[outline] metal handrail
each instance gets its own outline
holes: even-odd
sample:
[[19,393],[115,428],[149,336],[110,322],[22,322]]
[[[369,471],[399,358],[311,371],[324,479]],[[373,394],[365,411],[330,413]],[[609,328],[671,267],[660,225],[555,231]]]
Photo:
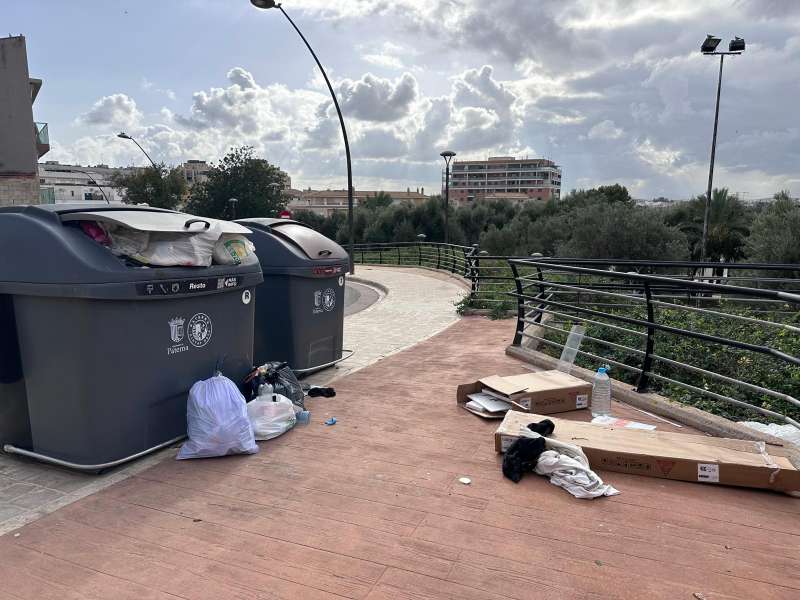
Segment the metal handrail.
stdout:
[[[523,338],[535,339],[553,348],[563,348],[563,344],[547,338],[547,333],[555,331],[564,337],[568,330],[542,322],[544,315],[553,315],[563,319],[593,324],[598,332],[606,327],[643,337],[644,347],[636,348],[604,339],[596,333],[583,337],[590,344],[621,351],[625,356],[620,361],[581,350],[578,355],[613,364],[636,375],[636,391],[647,391],[652,380],[680,387],[691,392],[736,406],[749,409],[771,418],[800,427],[798,420],[786,414],[712,389],[714,383],[724,384],[749,393],[782,401],[799,414],[800,400],[785,391],[771,389],[745,381],[739,377],[702,368],[656,353],[657,333],[674,335],[708,345],[710,349],[720,346],[767,357],[778,368],[795,368],[800,365],[800,359],[766,342],[756,343],[664,323],[656,308],[678,311],[685,310],[710,314],[718,321],[730,319],[761,326],[777,327],[793,334],[799,332],[800,328],[786,324],[659,300],[653,292],[655,286],[698,292],[712,292],[721,302],[728,298],[754,298],[783,304],[796,314],[800,307],[800,295],[788,292],[673,278],[657,275],[603,270],[571,264],[560,264],[557,270],[587,279],[579,284],[573,281],[567,284],[551,280],[552,270],[546,279],[542,273],[553,261],[537,259],[509,259],[509,266],[514,275],[516,291],[508,293],[518,301],[518,320],[513,345],[521,345]],[[692,373],[712,382],[701,386],[680,379],[680,374],[669,376],[659,371],[660,367],[667,367],[679,373]],[[622,282],[626,287],[613,286],[601,288],[596,285],[598,279],[603,281]],[[592,300],[599,296],[610,299],[604,305]],[[529,331],[532,326],[541,327],[541,335]],[[608,289],[622,289],[632,292],[636,293],[616,293]],[[647,316],[639,316],[643,308]]]

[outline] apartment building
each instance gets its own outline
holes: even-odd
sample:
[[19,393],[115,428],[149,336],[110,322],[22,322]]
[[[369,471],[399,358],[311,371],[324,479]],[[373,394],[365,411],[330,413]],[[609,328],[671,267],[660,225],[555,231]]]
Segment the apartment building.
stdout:
[[540,200],[560,199],[561,177],[561,169],[553,161],[539,158],[530,158],[519,159],[512,157],[503,156],[474,161],[454,161],[451,166],[450,181],[450,200],[456,204],[461,204],[476,200],[489,199],[507,199],[517,202],[523,199]]
[[62,164],[57,161],[47,161],[38,165],[41,203],[66,203],[87,201],[106,202],[123,202],[123,196],[121,191],[112,187],[112,179],[115,174],[134,172],[140,169],[139,167],[114,168],[104,164],[89,166]]
[[50,150],[47,123],[34,122],[32,106],[42,86],[42,80],[29,77],[25,36],[0,38],[0,134],[0,206],[18,204],[38,204],[40,200],[40,189],[37,164],[39,158]]
[[[346,211],[348,207],[348,195],[346,190],[324,190],[320,191],[314,190],[298,191],[294,190],[295,194],[289,199],[288,206],[289,210],[309,210],[326,217],[336,211]],[[392,197],[393,204],[410,202],[416,205],[424,203],[428,198],[423,191],[383,191]],[[369,198],[375,198],[380,191],[372,190],[356,190],[354,194],[354,208],[358,206]]]

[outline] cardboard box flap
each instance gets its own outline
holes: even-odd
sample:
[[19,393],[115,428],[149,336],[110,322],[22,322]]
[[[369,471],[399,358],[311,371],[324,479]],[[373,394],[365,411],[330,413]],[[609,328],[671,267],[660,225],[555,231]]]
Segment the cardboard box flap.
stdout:
[[495,375],[483,378],[478,381],[486,387],[506,396],[511,396],[526,391],[527,387],[527,383],[524,381],[520,382],[512,381],[510,377],[503,377]]
[[505,377],[504,379],[511,384],[524,385],[527,392],[542,392],[588,386],[587,382],[565,373],[557,371],[543,371]]

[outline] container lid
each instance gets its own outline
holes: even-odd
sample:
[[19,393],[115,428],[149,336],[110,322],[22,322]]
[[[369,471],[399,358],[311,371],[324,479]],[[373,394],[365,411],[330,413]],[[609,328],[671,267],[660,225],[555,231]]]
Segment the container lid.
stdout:
[[[244,219],[237,221],[253,229],[268,232],[292,247],[296,248],[301,251],[303,256],[314,261],[335,259],[348,260],[347,252],[338,244],[305,224],[293,220],[269,218],[259,218],[257,219]],[[260,252],[258,257],[262,261],[262,265],[269,262],[266,256],[262,259]],[[258,254],[258,243],[256,245]]]
[[100,209],[60,214],[61,222],[80,221],[94,221],[115,224],[139,231],[170,233],[196,233],[217,225],[223,234],[245,234],[251,231],[245,227],[233,222],[220,220],[204,217],[197,217],[183,213],[152,211],[139,209],[133,210],[104,210]]

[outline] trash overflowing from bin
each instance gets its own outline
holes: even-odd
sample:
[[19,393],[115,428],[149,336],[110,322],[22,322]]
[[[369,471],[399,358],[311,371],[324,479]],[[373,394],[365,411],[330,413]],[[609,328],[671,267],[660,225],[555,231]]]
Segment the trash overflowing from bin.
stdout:
[[246,395],[251,399],[266,394],[273,393],[280,394],[286,397],[296,406],[302,410],[305,408],[304,403],[305,393],[293,370],[284,362],[270,362],[253,369],[245,378],[243,386]]
[[[7,452],[95,474],[179,442],[187,433],[187,402],[193,384],[214,374],[216,362],[224,361],[224,374],[237,384],[252,369],[255,288],[264,278],[258,263],[213,265],[213,246],[227,234],[242,236],[247,227],[151,207],[81,203],[32,206],[16,205],[0,209],[0,252],[9,259],[0,262],[0,388],[0,447]],[[126,253],[136,256],[157,250],[150,242],[173,236],[190,241],[190,252],[204,257],[173,261],[179,263],[208,264],[212,266],[187,268],[181,264],[156,268],[113,254],[112,247],[127,244]],[[195,243],[211,231],[209,243]],[[152,253],[148,261],[170,263],[174,259],[156,260]],[[161,245],[159,253],[174,247]],[[249,427],[242,399],[241,410]]]
[[254,454],[260,450],[255,442],[254,433],[244,398],[235,383],[218,372],[214,377],[195,383],[190,390],[187,408],[187,434],[189,439],[182,446],[177,455],[177,460],[225,456],[232,454]]
[[253,243],[243,235],[250,230],[237,224],[208,218],[202,218],[182,213],[166,211],[156,213],[164,223],[145,218],[138,212],[125,210],[82,212],[82,218],[74,221],[87,236],[107,248],[115,255],[142,265],[157,267],[177,266],[196,267],[208,267],[212,265],[252,265],[258,262]]

